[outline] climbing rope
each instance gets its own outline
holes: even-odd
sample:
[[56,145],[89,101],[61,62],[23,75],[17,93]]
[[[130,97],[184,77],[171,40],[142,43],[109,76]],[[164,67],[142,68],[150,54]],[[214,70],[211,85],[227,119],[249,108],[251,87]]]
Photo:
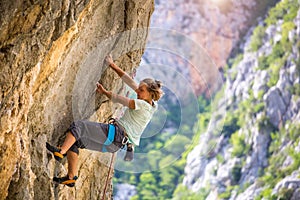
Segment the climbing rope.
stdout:
[[103,193],[102,200],[106,199],[105,198],[106,191],[108,183],[109,176],[111,171],[111,167],[113,162],[113,160],[115,153],[112,153],[110,164],[109,169],[107,176],[105,185]]

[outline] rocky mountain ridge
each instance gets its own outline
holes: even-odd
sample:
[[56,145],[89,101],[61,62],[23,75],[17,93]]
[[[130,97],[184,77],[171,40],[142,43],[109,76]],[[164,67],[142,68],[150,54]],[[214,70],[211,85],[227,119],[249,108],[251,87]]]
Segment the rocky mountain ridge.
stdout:
[[261,21],[259,25],[247,39],[240,55],[237,56],[226,73],[226,81],[221,99],[216,100],[217,112],[212,113],[212,119],[206,132],[201,135],[200,142],[188,156],[183,184],[196,193],[204,189],[207,193],[204,199],[223,199],[240,200],[281,198],[295,200],[300,198],[299,159],[299,141],[298,137],[300,116],[299,112],[300,106],[299,89],[300,79],[299,56],[300,17],[299,2],[281,0],[269,13],[266,19]]
[[[245,1],[247,0],[237,1],[232,0],[228,1],[192,0],[184,0],[166,1],[156,0],[155,11],[151,19],[151,27],[177,31],[185,37],[194,41],[195,44],[203,49],[208,55],[193,55],[193,57],[189,58],[191,63],[195,63],[204,56],[208,56],[210,59],[197,66],[187,65],[177,70],[184,75],[187,74],[186,70],[188,70],[188,78],[191,79],[197,95],[209,90],[215,90],[219,87],[215,81],[216,77],[213,71],[222,68],[226,65],[226,61],[235,50],[239,48],[239,43],[249,28],[257,23],[257,18],[264,16],[268,8],[274,6],[277,0],[267,1]],[[167,64],[171,66],[180,65],[181,61],[169,55],[170,58]],[[156,54],[150,51],[146,51],[145,57],[159,57],[160,53]],[[201,74],[197,73],[197,69],[203,72]],[[211,85],[211,88],[207,89],[207,85]],[[163,56],[168,60],[167,54]],[[212,61],[215,66],[210,66]],[[211,67],[216,68],[210,71]],[[193,52],[193,48],[188,51]],[[182,42],[179,39],[178,43]],[[207,64],[209,67],[205,68]]]

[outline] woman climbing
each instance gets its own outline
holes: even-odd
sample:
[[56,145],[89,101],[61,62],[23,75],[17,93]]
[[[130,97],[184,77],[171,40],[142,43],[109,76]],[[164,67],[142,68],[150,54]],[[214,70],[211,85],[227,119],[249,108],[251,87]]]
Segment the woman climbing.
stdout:
[[121,148],[127,146],[127,151],[124,160],[131,161],[133,157],[134,146],[138,146],[140,141],[141,134],[151,119],[153,114],[157,108],[157,102],[163,94],[161,81],[159,81],[148,78],[143,80],[137,85],[135,81],[126,73],[114,63],[111,55],[105,57],[106,63],[118,74],[125,83],[135,91],[137,95],[137,99],[131,99],[108,91],[99,83],[97,83],[97,92],[106,96],[113,101],[121,104],[127,107],[122,117],[118,120],[113,119],[107,124],[88,121],[79,121],[73,122],[66,132],[66,137],[61,147],[59,148],[46,143],[46,148],[53,153],[55,159],[59,161],[66,156],[68,161],[68,172],[66,176],[62,177],[54,177],[53,181],[70,187],[74,187],[76,179],[79,148],[83,148],[103,152],[115,152]]

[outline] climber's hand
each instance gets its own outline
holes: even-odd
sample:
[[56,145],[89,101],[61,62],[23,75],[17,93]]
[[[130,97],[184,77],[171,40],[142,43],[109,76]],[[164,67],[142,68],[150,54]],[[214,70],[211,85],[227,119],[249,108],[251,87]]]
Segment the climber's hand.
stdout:
[[97,86],[97,90],[96,91],[100,94],[105,94],[107,91],[106,90],[102,85],[102,83],[101,85],[98,81],[96,85]]
[[112,55],[110,54],[106,56],[105,59],[106,63],[109,65],[113,64],[114,63],[112,57]]

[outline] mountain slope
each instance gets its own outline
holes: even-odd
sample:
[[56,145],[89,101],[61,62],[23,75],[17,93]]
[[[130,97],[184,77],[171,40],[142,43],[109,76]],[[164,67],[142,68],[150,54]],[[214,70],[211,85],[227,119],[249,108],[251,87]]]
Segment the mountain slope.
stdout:
[[[299,2],[295,0],[283,0],[270,10],[265,20],[255,29],[242,48],[242,52],[229,62],[226,71],[226,83],[223,89],[223,97],[215,100],[214,106],[218,106],[219,113],[211,113],[212,118],[206,132],[202,133],[199,144],[188,156],[183,184],[195,192],[205,191],[201,197],[208,199],[275,199],[279,198],[300,199],[300,184],[299,173],[300,159],[299,155],[300,151],[299,135],[300,121],[300,75],[299,50],[300,44],[300,17]],[[179,189],[176,196],[180,196]]]
[[[249,1],[243,0],[239,1],[231,0],[180,0],[166,1],[156,0],[155,11],[151,19],[151,27],[161,28],[164,30],[173,30],[177,31],[195,42],[204,49],[215,64],[214,68],[218,69],[224,67],[229,56],[239,46],[239,42],[251,26],[257,23],[257,18],[264,16],[268,8],[275,5],[278,0],[270,0],[266,1],[254,0]],[[205,68],[206,65],[210,66],[210,61],[204,62],[201,66],[203,72],[200,76],[191,64],[183,67],[177,66],[178,61],[172,57],[164,55],[163,58],[168,61],[169,66],[175,65],[182,74],[188,73],[187,78],[191,79],[197,95],[200,95],[207,90],[207,85],[203,81],[204,78],[214,89],[218,86],[215,80],[216,78],[210,70]],[[147,50],[144,57],[149,57],[150,61],[156,58],[160,63],[159,55]],[[191,63],[195,63],[204,56],[196,55],[190,58]],[[190,52],[196,52],[194,49]]]

